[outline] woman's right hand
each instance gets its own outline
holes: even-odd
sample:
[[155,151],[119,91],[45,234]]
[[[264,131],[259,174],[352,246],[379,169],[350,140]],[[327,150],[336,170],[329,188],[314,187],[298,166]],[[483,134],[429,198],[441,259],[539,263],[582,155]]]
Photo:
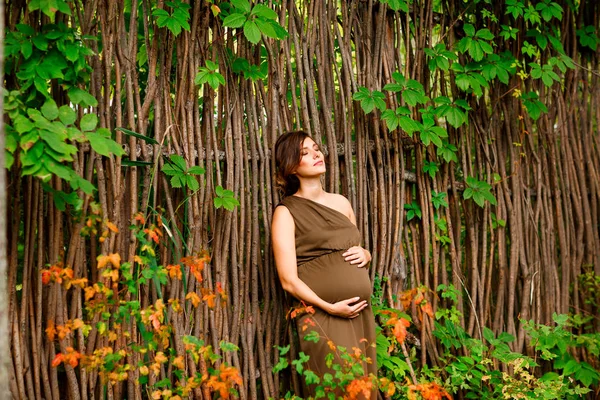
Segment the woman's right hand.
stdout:
[[362,310],[368,306],[367,300],[360,300],[360,297],[355,297],[349,299],[343,300],[335,303],[328,307],[328,313],[339,317],[351,319],[357,317]]

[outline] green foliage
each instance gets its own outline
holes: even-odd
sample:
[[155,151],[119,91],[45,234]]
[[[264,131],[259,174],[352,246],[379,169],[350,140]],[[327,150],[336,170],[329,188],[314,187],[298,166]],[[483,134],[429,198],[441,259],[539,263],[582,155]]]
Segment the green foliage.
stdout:
[[[7,33],[6,44],[6,71],[15,75],[20,89],[4,93],[4,110],[7,114],[6,167],[11,168],[18,153],[22,176],[32,175],[48,183],[53,175],[69,183],[72,193],[57,191],[47,184],[42,186],[51,193],[58,208],[63,211],[68,203],[77,211],[82,204],[76,191],[81,190],[84,194],[92,195],[95,189],[91,183],[77,174],[70,164],[74,161],[73,156],[77,151],[75,144],[88,142],[94,151],[104,156],[123,155],[125,151],[111,137],[111,133],[103,128],[97,128],[98,118],[94,113],[85,113],[79,120],[77,107],[92,107],[97,105],[97,100],[81,87],[89,82],[91,69],[85,57],[94,53],[85,46],[75,30],[62,24],[46,24],[38,33],[30,25],[18,24],[16,30]],[[38,9],[51,17],[57,9],[62,12],[63,2],[59,1],[49,2],[41,1],[29,3],[30,9]],[[70,104],[58,105],[52,96],[52,82],[65,89]]]
[[533,62],[529,64],[531,68],[530,74],[532,78],[537,79],[541,78],[544,84],[549,87],[556,81],[560,81],[560,77],[553,71],[552,65],[548,64],[541,66],[538,64]]
[[218,209],[222,207],[229,211],[233,211],[235,207],[240,205],[239,201],[234,197],[234,191],[223,189],[220,185],[215,188],[216,195],[217,195],[214,199],[214,207]]
[[493,54],[493,48],[490,42],[494,39],[494,35],[486,28],[480,29],[476,31],[474,26],[468,23],[464,25],[465,38],[464,36],[457,44],[457,49],[462,53],[468,53],[474,61],[481,61],[484,57],[485,54]]
[[569,348],[573,348],[582,347],[587,349],[589,353],[597,359],[600,355],[600,333],[586,334],[578,335],[569,330],[569,316],[554,314],[553,319],[557,326],[552,327],[546,325],[536,324],[532,321],[525,323],[525,329],[528,333],[531,339],[531,344],[536,350],[540,352],[540,357],[544,360],[551,360],[553,363],[553,370],[578,381],[586,387],[598,384],[600,377],[600,372],[591,365],[586,362],[578,360],[569,352]]
[[534,92],[529,92],[520,96],[523,101],[523,103],[529,115],[532,119],[536,120],[540,117],[542,112],[547,113],[548,111],[547,107],[539,100],[539,96]]
[[222,74],[218,73],[219,64],[206,59],[206,67],[200,67],[198,72],[194,80],[195,84],[200,86],[207,83],[215,90],[221,85],[225,86],[225,79]]
[[223,26],[231,28],[243,28],[244,35],[249,42],[256,44],[261,40],[261,34],[273,39],[285,39],[288,35],[287,31],[281,26],[277,20],[277,13],[270,8],[263,4],[257,4],[252,7],[248,0],[233,0],[229,3],[223,3],[222,8]]
[[437,147],[443,147],[443,143],[442,138],[447,138],[448,134],[446,130],[436,125],[435,120],[431,114],[423,114],[423,124],[417,123],[419,126],[420,138],[424,145],[427,146],[432,143]]
[[425,104],[430,100],[425,94],[422,84],[415,80],[411,79],[406,79],[400,72],[394,72],[392,75],[394,82],[386,84],[383,89],[395,93],[401,93],[401,97],[404,102],[410,106],[414,107],[418,104]]
[[197,166],[187,167],[185,159],[181,156],[174,154],[172,154],[161,169],[164,174],[171,177],[170,182],[172,187],[179,188],[186,187],[193,191],[198,190],[200,186],[195,176],[193,175],[203,175],[205,172],[204,168]]
[[410,204],[404,204],[404,207],[407,211],[406,216],[408,221],[412,220],[415,216],[419,218],[420,220],[422,217],[422,213],[419,204],[414,201]]
[[468,187],[464,190],[463,195],[464,200],[468,199],[473,198],[476,204],[483,207],[486,200],[490,202],[491,204],[496,205],[497,203],[495,196],[491,192],[492,186],[486,182],[477,180],[475,177],[467,177],[466,182]]
[[28,7],[29,11],[39,10],[52,19],[53,19],[57,10],[67,15],[72,15],[66,0],[30,0],[28,3]]
[[446,219],[437,215],[435,212],[434,217],[434,222],[441,234],[436,233],[436,240],[438,240],[442,245],[443,246],[448,244],[452,241],[448,235],[448,228]]
[[243,74],[246,79],[250,79],[254,82],[260,79],[264,80],[267,79],[268,69],[268,64],[265,60],[259,65],[255,65],[251,64],[247,59],[241,57],[237,57],[233,63],[232,67],[232,71],[237,74],[243,73]]
[[451,51],[446,49],[446,45],[443,43],[439,43],[432,49],[428,48],[424,49],[425,54],[431,59],[428,62],[429,69],[434,72],[436,69],[440,69],[447,72],[450,66],[450,61],[455,61],[459,58],[455,53]]
[[[453,393],[461,392],[466,399],[499,399],[510,398],[535,399],[571,399],[580,398],[590,390],[575,383],[571,377],[580,380],[585,386],[597,382],[598,372],[584,363],[575,362],[572,357],[563,365],[555,361],[553,372],[549,372],[536,379],[533,369],[538,365],[535,360],[522,354],[511,351],[509,345],[516,339],[512,335],[502,332],[497,336],[485,326],[482,331],[483,338],[477,339],[470,337],[459,325],[460,313],[453,304],[450,309],[439,309],[436,313],[436,317],[434,334],[445,348],[442,358],[444,366],[440,368],[434,368],[433,373],[443,370],[447,374],[446,385]],[[530,323],[525,326],[535,344],[533,348],[540,353],[542,359],[551,359],[559,353],[565,355],[566,348],[574,343],[570,341],[572,334],[563,329],[567,316],[555,316],[558,326],[554,328],[547,326]],[[458,293],[453,286],[440,285],[441,297],[455,304],[458,299]],[[498,369],[497,364],[503,364],[511,369],[511,374],[503,373]],[[578,376],[576,371],[584,371]]]
[[385,96],[382,92],[374,90],[375,91],[370,91],[364,87],[359,87],[357,92],[353,93],[353,99],[360,102],[360,104],[364,112],[367,114],[371,113],[375,109],[373,108],[378,108],[380,111],[384,111],[386,108],[385,100]]
[[436,175],[437,172],[439,171],[438,164],[432,161],[432,162],[425,160],[423,164],[423,172],[429,174],[432,179],[434,179]]
[[401,11],[407,13],[409,12],[409,4],[412,2],[409,0],[381,0],[381,3],[388,4],[389,8],[395,11]]
[[505,52],[499,55],[495,54],[491,54],[485,58],[481,71],[484,78],[488,81],[492,81],[497,78],[502,83],[506,85],[509,83],[510,76],[515,74],[516,70],[515,65],[515,59],[510,52]]
[[435,109],[435,114],[440,117],[445,117],[448,123],[455,128],[459,127],[468,122],[467,112],[472,109],[464,99],[458,99],[454,102],[445,96],[439,96],[434,100],[436,104],[441,104]]
[[387,109],[382,112],[381,118],[385,121],[388,128],[391,132],[399,126],[408,134],[411,136],[418,127],[413,119],[407,116],[411,114],[410,110],[404,106],[400,106],[395,110]]
[[563,10],[561,6],[557,3],[550,0],[543,0],[537,3],[535,7],[536,11],[539,11],[544,21],[549,22],[553,18],[557,18],[558,20],[562,20],[562,16]]
[[182,29],[186,31],[190,31],[190,27],[189,22],[190,18],[189,9],[192,7],[180,0],[166,1],[165,5],[171,8],[172,12],[159,8],[157,8],[152,11],[152,15],[156,17],[156,22],[157,26],[162,28],[165,27],[171,31],[176,37],[181,33]]
[[445,198],[446,198],[447,193],[445,192],[441,192],[437,193],[434,191],[432,191],[432,196],[431,200],[433,205],[436,210],[438,210],[440,206],[448,207],[448,204]]
[[488,88],[489,86],[488,82],[482,73],[482,68],[480,63],[470,63],[464,66],[458,63],[453,63],[451,68],[456,74],[455,82],[458,88],[463,91],[472,93],[477,97],[481,97],[483,94],[483,88]]
[[576,33],[579,38],[579,42],[583,47],[587,47],[595,52],[600,42],[596,33],[595,26],[589,25],[581,28],[576,31]]
[[458,162],[458,159],[456,154],[457,150],[457,147],[445,140],[442,141],[442,146],[438,147],[437,148],[437,154],[443,158],[446,162],[455,161],[453,162]]

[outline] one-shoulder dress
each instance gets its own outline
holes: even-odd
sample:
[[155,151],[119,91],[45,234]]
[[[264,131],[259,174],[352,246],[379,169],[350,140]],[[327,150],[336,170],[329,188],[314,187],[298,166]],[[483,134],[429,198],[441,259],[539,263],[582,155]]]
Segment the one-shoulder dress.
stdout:
[[[372,288],[367,267],[360,268],[344,260],[343,253],[352,246],[360,245],[361,239],[359,231],[347,216],[329,207],[305,198],[294,196],[289,196],[284,198],[280,204],[288,208],[295,222],[295,241],[298,277],[305,283],[323,300],[332,303],[358,296],[361,300],[366,299],[370,304],[355,318],[351,319],[334,316],[316,307],[312,315],[296,318],[301,351],[310,356],[307,367],[320,376],[333,371],[325,365],[327,353],[334,353],[333,363],[341,363],[339,348],[332,352],[331,343],[346,348],[348,353],[355,354],[357,349],[368,358],[369,362],[362,362],[365,375],[377,374],[376,354],[375,343],[376,339],[374,318],[370,303]],[[304,336],[315,330],[321,338],[316,342],[304,340]],[[375,389],[369,398],[377,399]]]

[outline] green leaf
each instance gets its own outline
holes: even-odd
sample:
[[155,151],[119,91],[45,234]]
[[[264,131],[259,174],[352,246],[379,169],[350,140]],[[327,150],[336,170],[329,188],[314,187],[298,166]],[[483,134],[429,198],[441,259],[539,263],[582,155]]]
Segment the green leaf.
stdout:
[[112,153],[116,156],[121,156],[125,154],[125,152],[120,145],[111,138],[108,129],[101,128],[94,132],[86,132],[85,135],[89,141],[91,146],[97,153],[109,157]]
[[70,181],[70,185],[73,190],[81,189],[85,194],[92,195],[96,188],[92,183],[78,175],[73,171],[71,175]]
[[98,104],[96,99],[92,95],[85,91],[75,87],[74,87],[70,89],[69,88],[68,93],[70,101],[75,104],[79,104],[85,107],[96,107]]
[[67,105],[62,105],[58,110],[58,116],[60,121],[65,125],[71,125],[75,122],[77,118],[77,114],[76,113],[72,108]]
[[246,21],[244,24],[244,34],[248,41],[254,44],[256,44],[260,41],[261,37],[261,33],[258,27],[254,21]]
[[201,167],[197,166],[195,166],[190,168],[189,167],[188,173],[196,175],[201,175],[205,174],[205,169]]
[[28,41],[24,41],[26,42],[22,42],[20,48],[21,53],[25,59],[28,59],[32,54],[33,50],[33,46],[32,42]]
[[231,0],[230,3],[236,8],[245,12],[249,12],[251,11],[250,4],[248,1],[249,0]]
[[154,164],[151,162],[147,161],[143,161],[126,159],[122,159],[121,161],[121,165],[123,166],[132,167],[142,167],[151,166]]
[[273,21],[269,20],[265,20],[261,18],[257,18],[256,17],[255,22],[261,33],[268,37],[275,39],[279,38],[276,32],[271,23]]
[[223,24],[223,26],[233,28],[237,28],[242,27],[247,20],[247,18],[244,14],[236,13],[232,13],[224,19]]
[[409,5],[407,0],[387,0],[389,7],[395,11],[402,11],[406,13],[410,12],[409,11]]
[[80,123],[80,129],[84,132],[92,131],[96,128],[98,121],[97,115],[92,113],[88,114],[86,114],[81,118]]
[[187,187],[193,191],[195,191],[199,189],[199,184],[197,180],[194,176],[190,175],[186,175],[186,183]]
[[183,172],[187,171],[187,166],[185,160],[182,156],[176,154],[172,154],[170,157],[170,161],[181,171]]
[[42,114],[49,120],[53,120],[57,118],[59,114],[59,112],[57,106],[55,102],[52,98],[48,98],[42,106],[41,109]]
[[44,52],[48,50],[48,40],[43,36],[39,35],[32,38],[33,45],[40,50]]
[[233,211],[235,207],[240,205],[239,201],[237,199],[230,197],[224,197],[223,200],[223,207],[229,211]]
[[68,60],[74,62],[78,60],[79,56],[79,46],[75,45],[67,45],[65,49],[65,55]]
[[18,115],[16,119],[15,117],[14,123],[14,127],[17,132],[22,135],[23,134],[32,130],[36,128],[33,122],[29,119],[22,115]]
[[77,153],[77,149],[75,146],[65,143],[60,137],[56,135],[51,132],[44,130],[40,130],[39,133],[40,137],[44,140],[45,143],[60,155],[56,161],[60,162],[65,161],[72,161],[71,155]]
[[567,376],[571,375],[580,370],[582,367],[581,363],[574,359],[571,359],[571,360],[567,362],[563,371],[563,374]]
[[265,18],[271,20],[276,20],[278,16],[276,12],[270,8],[262,4],[258,4],[253,7],[251,12],[250,15],[254,15]]
[[411,138],[414,133],[419,131],[423,128],[422,124],[407,116],[401,116],[399,122],[400,127],[408,134]]
[[463,28],[466,35],[470,37],[474,36],[475,34],[475,29],[473,25],[468,23],[466,23]]
[[170,182],[172,187],[176,188],[180,188],[185,185],[186,182],[184,181],[185,177],[185,175],[175,175],[171,177]]
[[132,136],[151,144],[159,144],[159,142],[153,138],[133,131],[125,128],[119,127],[115,129],[118,130],[129,136]]

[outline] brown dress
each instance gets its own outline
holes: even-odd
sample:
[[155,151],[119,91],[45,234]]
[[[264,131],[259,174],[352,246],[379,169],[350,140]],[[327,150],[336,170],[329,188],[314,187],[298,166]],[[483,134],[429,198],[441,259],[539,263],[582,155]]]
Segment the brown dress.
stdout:
[[[374,316],[370,304],[372,290],[368,267],[359,268],[345,261],[342,254],[349,248],[360,244],[361,240],[357,227],[343,214],[334,209],[305,198],[294,196],[288,196],[282,200],[281,204],[287,207],[294,219],[296,253],[299,278],[305,283],[323,300],[332,303],[358,296],[361,300],[366,299],[370,303],[356,318],[351,319],[336,317],[318,308],[314,308],[314,314],[296,318],[300,342],[301,351],[310,356],[307,367],[321,377],[326,373],[336,374],[326,364],[326,355],[332,352],[330,345],[344,346],[349,354],[355,354],[355,347],[371,361],[362,363],[365,374],[377,375],[375,340],[376,340]],[[316,343],[304,340],[304,336],[314,330],[319,334],[320,340]],[[334,353],[334,363],[343,364],[337,349]],[[369,398],[376,399],[376,393],[374,389]]]

